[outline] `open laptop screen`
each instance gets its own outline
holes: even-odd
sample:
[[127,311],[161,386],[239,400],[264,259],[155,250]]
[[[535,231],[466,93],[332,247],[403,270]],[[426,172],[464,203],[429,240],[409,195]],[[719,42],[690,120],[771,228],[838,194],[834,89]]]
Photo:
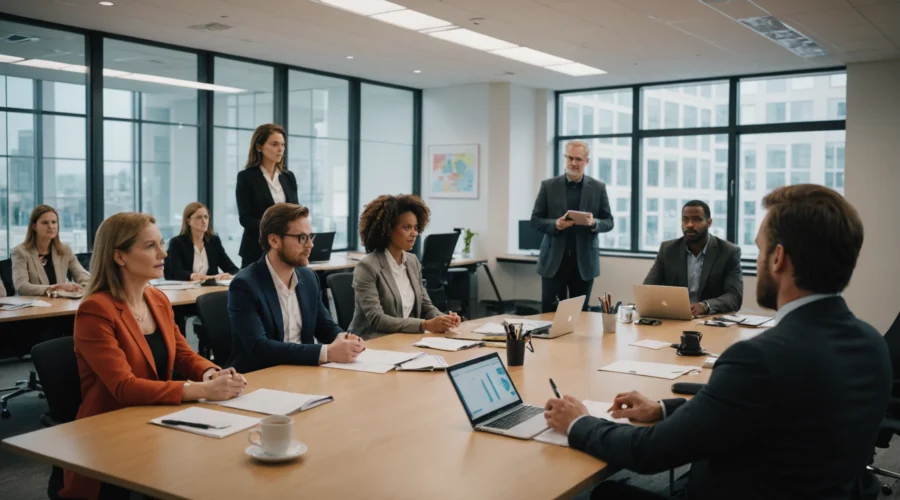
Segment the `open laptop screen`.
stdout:
[[494,353],[485,357],[477,358],[448,369],[451,380],[471,421],[475,425],[492,416],[498,411],[513,407],[522,403],[521,399],[498,355]]

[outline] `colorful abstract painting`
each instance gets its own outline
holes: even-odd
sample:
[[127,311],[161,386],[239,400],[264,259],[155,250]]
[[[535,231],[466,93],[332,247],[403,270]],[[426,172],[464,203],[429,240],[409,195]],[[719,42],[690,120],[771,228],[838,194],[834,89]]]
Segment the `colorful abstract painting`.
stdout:
[[474,199],[478,198],[478,186],[479,168],[478,145],[457,145],[455,146],[430,146],[429,150],[431,162],[430,185],[430,196],[440,198],[467,198]]

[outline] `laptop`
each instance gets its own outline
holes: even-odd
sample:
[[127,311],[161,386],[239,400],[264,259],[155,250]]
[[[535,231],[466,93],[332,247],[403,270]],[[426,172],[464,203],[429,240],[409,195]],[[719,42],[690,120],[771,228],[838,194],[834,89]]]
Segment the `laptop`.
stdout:
[[581,296],[560,301],[552,321],[527,320],[525,323],[525,328],[533,337],[551,339],[574,332],[574,330],[580,318],[580,314],[584,304],[585,296]]
[[321,233],[316,233],[315,236],[314,245],[310,253],[309,262],[326,262],[330,260],[335,236],[336,232],[325,232]]
[[687,287],[660,286],[654,285],[634,285],[633,288],[637,310],[642,318],[689,320],[694,319],[691,311],[689,293]]
[[451,366],[446,370],[471,423],[472,427],[476,430],[522,439],[530,439],[548,428],[543,413],[544,407],[524,404],[497,352]]

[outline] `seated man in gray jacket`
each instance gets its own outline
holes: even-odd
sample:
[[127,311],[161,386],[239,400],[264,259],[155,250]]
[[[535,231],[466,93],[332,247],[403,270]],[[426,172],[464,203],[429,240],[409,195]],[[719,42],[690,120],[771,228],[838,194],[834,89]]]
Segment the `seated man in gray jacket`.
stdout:
[[712,223],[709,206],[703,201],[693,200],[684,204],[681,222],[684,237],[662,243],[656,259],[643,284],[688,287],[692,313],[695,317],[716,313],[738,312],[742,306],[743,285],[740,247],[710,234],[708,230]]
[[349,330],[359,335],[367,335],[375,333],[419,333],[423,332],[444,333],[460,324],[460,317],[454,313],[444,314],[433,305],[423,285],[420,263],[411,251],[419,234],[428,224],[430,211],[421,199],[414,195],[382,195],[366,205],[360,217],[359,230],[360,238],[369,254],[359,262],[354,271],[353,284],[355,299],[354,315]]

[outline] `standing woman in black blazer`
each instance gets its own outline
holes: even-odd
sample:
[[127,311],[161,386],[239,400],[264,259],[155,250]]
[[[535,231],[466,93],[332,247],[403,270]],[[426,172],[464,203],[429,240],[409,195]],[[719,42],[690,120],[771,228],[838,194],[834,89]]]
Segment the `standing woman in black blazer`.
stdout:
[[[204,281],[208,279],[230,279],[239,271],[225,251],[220,239],[213,231],[208,208],[200,202],[192,202],[186,206],[183,213],[181,233],[170,240],[168,250],[168,256],[165,267],[165,274],[167,279],[183,281]],[[221,269],[222,273],[217,272]]]
[[286,133],[280,125],[266,124],[258,127],[252,137],[246,168],[237,175],[236,196],[240,223],[244,228],[239,254],[242,258],[242,268],[260,259],[263,253],[259,243],[259,223],[266,209],[277,203],[299,203],[296,178],[293,173],[286,170],[284,166],[284,157]]

